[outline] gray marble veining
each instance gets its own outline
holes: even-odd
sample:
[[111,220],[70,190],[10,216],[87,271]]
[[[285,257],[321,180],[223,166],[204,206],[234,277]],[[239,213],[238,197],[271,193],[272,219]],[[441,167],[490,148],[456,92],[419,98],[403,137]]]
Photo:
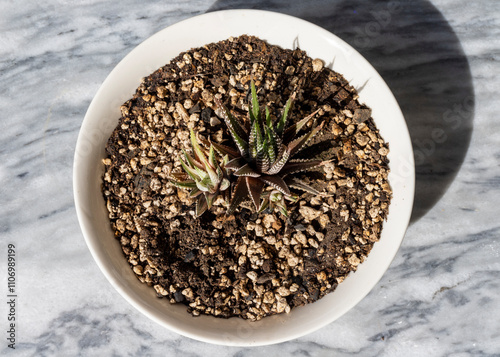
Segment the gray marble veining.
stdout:
[[[282,355],[309,356],[500,356],[500,209],[500,123],[498,119],[500,88],[500,1],[434,0],[375,2],[356,0],[274,1],[141,1],[55,0],[19,3],[0,0],[0,238],[1,305],[7,293],[6,256],[8,243],[16,245],[17,259],[18,326],[15,352],[9,348],[1,331],[0,355],[25,356],[241,356]],[[114,65],[139,43],[161,29],[183,19],[205,12],[236,7],[259,8],[287,13],[315,23],[338,35],[359,50],[384,77],[401,105],[412,136],[417,166],[417,193],[412,222],[397,257],[379,284],[361,303],[337,321],[305,337],[278,345],[255,348],[222,347],[198,342],[165,330],[133,309],[104,278],[89,253],[78,226],[72,196],[72,162],[77,134],[86,110],[97,89]],[[0,330],[8,331],[5,306],[0,309]],[[436,128],[445,133],[446,139],[432,137]]]

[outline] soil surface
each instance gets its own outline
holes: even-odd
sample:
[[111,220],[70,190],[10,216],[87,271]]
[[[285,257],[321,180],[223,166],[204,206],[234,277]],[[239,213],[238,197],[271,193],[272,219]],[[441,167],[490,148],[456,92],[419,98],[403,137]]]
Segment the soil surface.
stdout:
[[[278,313],[289,312],[292,308],[316,301],[335,289],[368,255],[374,243],[379,240],[383,222],[387,215],[391,192],[388,182],[388,146],[380,136],[371,117],[371,109],[359,103],[357,91],[339,74],[325,67],[321,60],[309,58],[301,49],[286,50],[250,36],[241,36],[184,52],[143,80],[133,97],[121,107],[122,116],[107,145],[103,190],[112,227],[128,261],[140,281],[153,287],[158,296],[175,303],[183,303],[193,315],[207,314],[222,317],[236,316],[253,320]],[[181,149],[190,150],[189,129],[194,129],[204,137],[233,146],[225,125],[216,115],[214,100],[218,97],[232,112],[244,116],[248,109],[250,79],[255,81],[260,103],[268,106],[277,117],[292,93],[297,93],[290,120],[294,123],[319,108],[317,122],[325,122],[323,129],[299,156],[331,161],[318,169],[300,174],[299,178],[316,188],[322,195],[315,196],[297,190],[299,201],[288,205],[289,219],[276,212],[256,213],[251,204],[243,204],[234,215],[226,216],[227,202],[219,196],[211,210],[199,217],[194,215],[194,202],[185,190],[174,187],[168,179],[171,172],[181,172],[180,161]]]

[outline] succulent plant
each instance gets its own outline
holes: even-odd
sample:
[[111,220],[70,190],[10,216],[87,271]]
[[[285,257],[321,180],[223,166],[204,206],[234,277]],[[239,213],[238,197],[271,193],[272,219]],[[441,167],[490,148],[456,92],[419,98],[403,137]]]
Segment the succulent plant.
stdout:
[[294,195],[285,195],[277,189],[274,189],[263,192],[261,196],[262,202],[259,208],[259,213],[267,210],[271,211],[277,210],[286,217],[288,217],[288,212],[285,200],[286,199],[292,202],[296,202],[298,199],[298,197]]
[[190,197],[197,197],[196,206],[196,215],[200,216],[208,209],[210,209],[215,198],[221,193],[230,187],[230,182],[227,177],[226,166],[229,160],[227,154],[223,157],[221,162],[219,163],[216,157],[214,147],[210,145],[208,152],[202,148],[193,130],[191,130],[190,134],[193,156],[189,155],[184,149],[183,153],[186,160],[180,159],[181,165],[185,172],[175,173],[170,174],[177,180],[170,180],[171,183],[178,187],[190,189]]
[[216,143],[211,143],[218,152],[229,157],[229,161],[225,167],[234,171],[233,175],[238,177],[227,214],[232,213],[236,208],[249,195],[258,211],[261,207],[261,197],[266,184],[288,197],[292,196],[286,180],[287,176],[302,171],[316,167],[323,163],[319,160],[292,159],[322,127],[322,123],[318,127],[314,122],[311,130],[296,139],[297,135],[315,115],[317,111],[288,127],[287,122],[294,97],[290,97],[285,106],[280,117],[273,123],[268,106],[262,112],[258,102],[255,85],[252,79],[251,84],[251,100],[249,104],[249,126],[247,127],[233,116],[229,110],[219,101],[216,102],[218,115],[222,117],[236,145],[237,149]]
[[[293,203],[297,202],[299,197],[296,195],[288,195],[284,194],[280,191],[275,189],[268,189],[261,194],[262,201],[258,211],[260,213],[266,210],[272,211],[277,210],[286,217],[288,217],[288,212],[286,204],[286,200],[287,200]],[[285,178],[285,182],[289,187],[309,193],[315,196],[319,195],[326,196],[298,178],[292,177]]]

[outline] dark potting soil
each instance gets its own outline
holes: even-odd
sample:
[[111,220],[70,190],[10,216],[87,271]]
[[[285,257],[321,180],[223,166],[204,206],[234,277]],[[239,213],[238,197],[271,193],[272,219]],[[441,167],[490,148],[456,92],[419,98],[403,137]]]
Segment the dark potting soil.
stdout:
[[[316,301],[335,289],[368,255],[374,243],[379,240],[383,222],[386,217],[392,193],[388,181],[388,146],[381,137],[371,117],[371,110],[359,102],[356,90],[339,74],[325,67],[321,60],[309,58],[301,49],[286,50],[250,36],[241,36],[184,52],[143,80],[133,97],[121,107],[122,116],[107,145],[107,156],[104,160],[103,192],[115,236],[120,242],[125,256],[140,281],[153,287],[158,296],[175,303],[183,303],[193,315],[207,314],[222,317],[236,316],[253,320],[277,313],[289,312],[292,308]],[[198,218],[194,213],[194,202],[185,190],[174,187],[168,179],[171,172],[180,172],[181,149],[190,150],[189,129],[193,129],[206,138],[232,146],[225,124],[216,116],[214,100],[218,97],[234,113],[244,116],[248,109],[250,79],[255,80],[260,103],[265,103],[277,116],[292,93],[297,93],[290,119],[293,123],[320,108],[316,120],[324,123],[323,129],[299,156],[329,160],[328,164],[298,176],[323,194],[315,196],[297,190],[298,202],[288,205],[289,219],[276,212],[256,213],[251,204],[244,204],[232,215],[226,215],[227,202],[219,196],[212,209]]]

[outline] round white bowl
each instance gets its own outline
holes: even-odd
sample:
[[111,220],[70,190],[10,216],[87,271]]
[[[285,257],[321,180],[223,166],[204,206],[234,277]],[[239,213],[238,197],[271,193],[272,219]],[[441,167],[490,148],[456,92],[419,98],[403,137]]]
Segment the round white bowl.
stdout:
[[[101,86],[90,105],[83,122],[77,142],[74,163],[74,192],[77,215],[87,244],[96,262],[109,281],[128,302],[151,319],[173,331],[198,340],[222,345],[253,346],[277,343],[303,336],[334,321],[353,307],[370,292],[390,265],[403,239],[410,217],[414,193],[414,168],[412,148],[408,131],[398,104],[385,82],[368,62],[348,44],[322,28],[300,19],[277,13],[255,10],[229,10],[204,14],[175,24],[155,34],[131,51],[112,71]],[[290,313],[268,317],[254,323],[239,318],[221,319],[209,316],[192,317],[180,303],[172,305],[165,299],[158,299],[153,289],[138,281],[123,255],[119,242],[114,238],[101,190],[102,165],[101,159],[105,157],[105,145],[120,117],[120,105],[132,97],[141,79],[167,63],[180,52],[242,34],[254,35],[272,44],[291,49],[298,44],[310,57],[321,59],[334,70],[344,75],[354,87],[360,88],[360,100],[372,108],[372,115],[383,137],[390,145],[390,182],[394,193],[387,221],[384,225],[380,241],[376,243],[365,262],[330,294],[313,304],[293,309]]]

